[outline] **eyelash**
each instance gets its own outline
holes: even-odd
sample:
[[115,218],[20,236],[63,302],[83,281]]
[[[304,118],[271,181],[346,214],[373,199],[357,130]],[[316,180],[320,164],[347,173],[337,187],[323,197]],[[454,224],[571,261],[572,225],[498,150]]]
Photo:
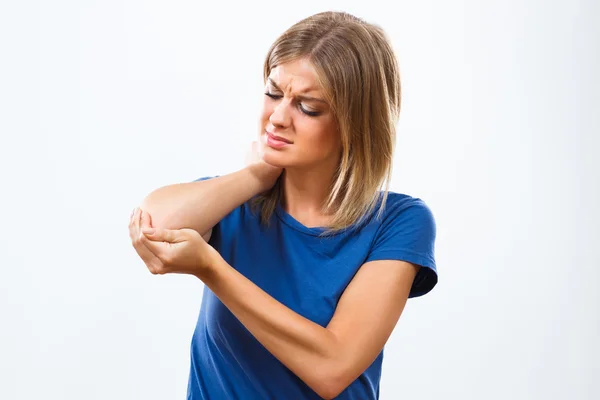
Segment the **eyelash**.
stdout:
[[[299,105],[299,109],[305,114],[309,116],[314,117],[318,116],[321,113],[317,112],[313,112],[305,110],[304,108]],[[265,92],[265,95],[269,97],[274,100],[280,99],[282,96],[273,94],[268,92]]]

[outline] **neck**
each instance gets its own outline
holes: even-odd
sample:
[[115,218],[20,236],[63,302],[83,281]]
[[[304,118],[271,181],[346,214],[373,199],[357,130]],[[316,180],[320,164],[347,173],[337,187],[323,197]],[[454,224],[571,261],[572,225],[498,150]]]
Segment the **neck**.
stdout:
[[324,168],[320,167],[309,170],[292,169],[286,168],[282,177],[283,201],[282,206],[290,215],[303,224],[307,226],[326,226],[329,220],[328,216],[324,214],[322,209],[329,195],[334,172],[325,173]]

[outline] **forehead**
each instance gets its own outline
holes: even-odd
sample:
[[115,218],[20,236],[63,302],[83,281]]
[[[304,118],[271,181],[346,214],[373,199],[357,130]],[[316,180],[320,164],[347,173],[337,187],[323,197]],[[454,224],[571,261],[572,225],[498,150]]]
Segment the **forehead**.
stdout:
[[320,90],[320,86],[318,82],[318,76],[312,65],[306,60],[302,59],[282,64],[277,66],[272,69],[269,78],[282,90],[288,92],[307,92],[312,91],[317,92]]

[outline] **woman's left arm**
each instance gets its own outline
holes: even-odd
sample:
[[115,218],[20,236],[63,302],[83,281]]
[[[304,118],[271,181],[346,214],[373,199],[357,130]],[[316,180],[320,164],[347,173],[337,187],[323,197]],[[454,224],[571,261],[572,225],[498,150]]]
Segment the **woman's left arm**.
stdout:
[[334,398],[368,368],[382,350],[401,314],[407,300],[412,283],[419,268],[404,261],[386,260],[368,262],[361,267],[342,295],[331,321],[325,328],[299,315],[273,298],[228,264],[219,256],[213,261],[208,269],[199,277],[255,337],[263,346],[324,399]]
[[155,274],[182,273],[194,275],[201,279],[265,348],[323,398],[329,399],[337,396],[371,365],[381,351],[398,320],[406,303],[413,282],[419,267],[407,262],[391,260],[380,260],[367,262],[360,268],[342,295],[330,323],[325,328],[300,315],[276,300],[228,264],[215,249],[203,240],[199,233],[191,229],[169,230],[150,227],[150,218],[147,213],[137,213],[131,218],[129,228],[134,247],[140,256],[149,249],[155,258],[151,272]]

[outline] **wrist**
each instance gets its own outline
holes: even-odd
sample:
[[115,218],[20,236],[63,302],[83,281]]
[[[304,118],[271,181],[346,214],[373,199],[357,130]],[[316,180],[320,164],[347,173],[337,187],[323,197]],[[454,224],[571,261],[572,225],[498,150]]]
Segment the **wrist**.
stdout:
[[218,277],[223,274],[225,268],[230,266],[215,249],[211,247],[212,251],[205,266],[195,276],[200,279],[205,285],[212,289],[212,285],[221,278]]
[[206,283],[206,280],[215,274],[216,271],[221,265],[224,261],[219,252],[211,246],[206,243],[204,246],[198,246],[201,247],[205,247],[202,249],[198,249],[198,256],[200,261],[194,275],[201,280]]
[[252,164],[247,166],[244,170],[246,171],[248,176],[252,183],[253,187],[253,195],[257,195],[269,189],[272,185],[269,178],[265,173],[264,169],[261,165],[257,164]]

